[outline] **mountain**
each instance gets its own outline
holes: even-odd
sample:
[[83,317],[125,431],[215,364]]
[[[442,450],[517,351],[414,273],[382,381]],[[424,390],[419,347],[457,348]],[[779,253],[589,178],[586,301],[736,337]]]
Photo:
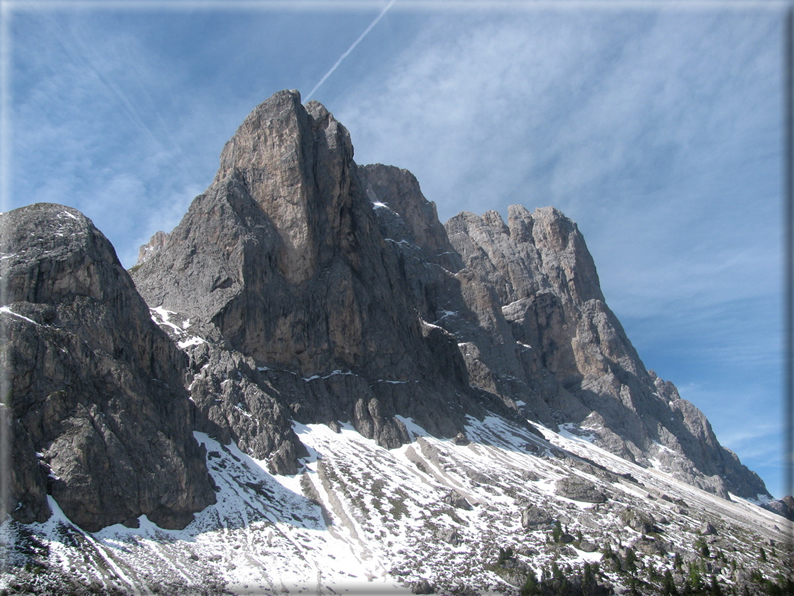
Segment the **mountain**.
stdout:
[[[316,101],[302,106],[297,92],[280,92],[254,109],[222,151],[220,168],[209,190],[195,200],[181,224],[164,240],[158,235],[133,275],[138,289],[149,304],[167,309],[207,326],[197,332],[251,358],[258,369],[286,370],[304,378],[328,376],[336,370],[350,373],[346,384],[320,382],[283,388],[284,424],[263,442],[294,456],[299,448],[287,419],[305,424],[350,421],[359,432],[389,448],[409,441],[395,414],[411,418],[433,435],[450,437],[463,430],[466,414],[481,418],[485,407],[551,425],[568,422],[582,425],[598,437],[598,444],[623,457],[649,466],[651,459],[686,481],[726,497],[728,492],[752,498],[768,494],[761,480],[719,444],[703,414],[646,369],[602,295],[595,266],[577,226],[552,207],[531,214],[521,206],[511,206],[507,225],[496,212],[457,215],[443,227],[410,172],[379,165],[357,167],[347,131]],[[296,466],[285,458],[272,469],[295,472]],[[236,440],[255,441],[231,426],[228,431]],[[208,392],[200,387],[192,397],[197,404]],[[270,447],[251,454],[269,458]],[[213,406],[204,409],[213,421]],[[421,405],[412,397],[423,394]]]
[[152,321],[148,309],[106,238],[79,211],[56,205],[38,204],[2,215],[3,258],[0,267],[3,284],[3,371],[12,371],[4,386],[12,396],[12,417],[5,417],[12,437],[8,509],[16,520],[44,522],[50,515],[49,499],[55,499],[71,520],[90,532],[115,523],[134,525],[142,514],[165,528],[185,527],[195,513],[216,500],[204,461],[205,454],[192,438],[191,417],[183,382],[187,358]]
[[[302,103],[297,91],[281,91],[254,109],[224,148],[216,177],[172,232],[157,232],[128,274],[105,237],[78,211],[55,205],[35,205],[3,214],[2,302],[4,382],[11,393],[11,481],[5,491],[8,564],[0,582],[11,594],[35,584],[60,593],[78,593],[82,582],[108,593],[264,593],[308,589],[330,594],[345,589],[468,592],[516,591],[531,574],[559,591],[562,572],[581,593],[608,593],[626,586],[662,587],[664,570],[681,589],[699,573],[725,586],[758,586],[774,580],[786,557],[785,518],[755,505],[772,500],[761,480],[718,442],[703,413],[645,367],[601,293],[596,268],[576,224],[554,208],[510,207],[507,224],[497,212],[459,214],[443,226],[412,173],[388,165],[356,165],[349,133],[319,102]],[[753,554],[761,544],[768,546],[761,565]]]

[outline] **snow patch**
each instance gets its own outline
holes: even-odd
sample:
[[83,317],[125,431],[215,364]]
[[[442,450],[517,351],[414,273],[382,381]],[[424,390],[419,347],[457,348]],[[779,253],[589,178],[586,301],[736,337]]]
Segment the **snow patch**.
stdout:
[[0,313],[6,313],[38,326],[40,324],[29,318],[15,312],[11,310],[9,306],[0,307]]
[[592,443],[598,438],[594,434],[585,432],[585,430],[575,423],[566,423],[559,425],[560,430],[559,435],[565,438],[575,441],[583,441],[588,443]]
[[423,428],[420,425],[416,424],[412,418],[396,415],[395,418],[404,424],[412,440],[416,439],[418,437],[425,437],[430,436],[428,432]]
[[185,340],[177,343],[177,344],[180,349],[184,349],[188,347],[202,344],[207,342],[205,340],[197,336],[193,336]]

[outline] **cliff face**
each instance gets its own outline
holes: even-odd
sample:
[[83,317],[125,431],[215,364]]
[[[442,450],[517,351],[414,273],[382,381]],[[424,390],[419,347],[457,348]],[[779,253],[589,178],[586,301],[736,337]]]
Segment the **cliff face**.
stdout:
[[19,522],[43,521],[50,515],[49,494],[72,520],[89,531],[119,522],[134,526],[143,513],[162,527],[181,527],[216,498],[203,455],[190,431],[202,431],[226,444],[232,441],[275,473],[295,474],[308,450],[295,432],[296,424],[322,423],[337,431],[346,422],[382,447],[393,448],[412,441],[411,423],[438,437],[461,437],[473,420],[495,415],[537,434],[530,421],[591,435],[596,444],[628,460],[662,469],[710,492],[751,497],[767,494],[762,481],[719,444],[703,414],[645,367],[601,294],[596,268],[576,224],[554,209],[510,208],[507,224],[498,213],[460,214],[443,226],[410,172],[383,165],[357,166],[347,130],[318,102],[301,105],[299,93],[284,90],[254,109],[222,151],[220,169],[207,191],[195,199],[180,225],[145,246],[130,279],[106,239],[77,211],[55,205],[35,205],[2,215],[3,365],[10,373],[13,476],[8,503]]
[[[693,404],[681,399],[673,384],[662,380],[645,367],[614,314],[605,303],[594,264],[576,224],[551,207],[530,213],[522,206],[510,206],[507,225],[495,211],[479,217],[468,213],[460,214],[445,224],[451,241],[475,279],[498,296],[503,318],[510,330],[498,348],[480,356],[472,366],[487,370],[497,393],[524,402],[523,413],[547,424],[573,423],[597,437],[597,444],[627,459],[649,466],[655,459],[656,465],[689,483],[726,497],[728,491],[747,497],[767,493],[762,480],[740,463],[733,453],[721,447],[704,415]],[[510,361],[511,366],[506,370],[503,362]],[[488,313],[497,312],[488,305]]]
[[[392,448],[408,441],[405,425],[396,415],[412,418],[432,432],[450,436],[462,430],[466,414],[482,415],[482,395],[469,387],[466,369],[453,337],[417,314],[413,276],[408,275],[395,239],[385,236],[355,162],[348,132],[318,102],[302,106],[297,92],[280,92],[255,109],[223,149],[220,168],[210,188],[195,200],[182,222],[134,273],[136,285],[150,306],[172,311],[191,321],[196,334],[208,342],[192,350],[194,375],[191,393],[207,424],[201,427],[234,439],[260,458],[269,458],[273,471],[294,472],[301,446],[288,421],[335,423],[348,420],[364,435]],[[452,250],[434,213],[430,230],[420,230],[423,240],[437,239]],[[273,413],[255,421],[244,414],[263,411]],[[448,277],[439,267],[426,275]]]
[[187,358],[150,319],[149,311],[105,237],[78,211],[57,205],[39,204],[0,215],[2,298],[2,369],[7,372],[6,389],[10,395],[11,479],[7,505],[13,517],[22,522],[43,521],[51,515],[47,495],[51,495],[70,519],[88,531],[116,523],[136,526],[138,516],[145,515],[165,528],[185,527],[193,514],[216,500],[203,456],[191,433],[192,412],[183,384]]
[[[407,171],[383,165],[357,166],[347,130],[317,101],[301,106],[299,93],[284,90],[254,109],[223,150],[219,171],[209,189],[196,199],[174,232],[154,237],[134,274],[135,284],[151,307],[162,307],[188,320],[203,343],[188,348],[195,377],[190,389],[205,428],[239,441],[258,457],[271,457],[272,470],[295,471],[295,458],[303,449],[287,422],[352,422],[358,431],[389,448],[409,441],[402,419],[410,418],[441,437],[461,432],[468,414],[479,418],[487,411],[550,425],[572,423],[595,435],[600,446],[644,466],[653,462],[688,482],[724,496],[729,492],[751,497],[767,493],[760,479],[720,446],[703,415],[645,367],[601,294],[596,268],[576,224],[551,207],[530,212],[520,206],[511,206],[506,224],[497,212],[459,214],[442,227],[433,204],[425,199],[415,178]],[[239,403],[247,413],[267,412],[258,424],[236,410]]]

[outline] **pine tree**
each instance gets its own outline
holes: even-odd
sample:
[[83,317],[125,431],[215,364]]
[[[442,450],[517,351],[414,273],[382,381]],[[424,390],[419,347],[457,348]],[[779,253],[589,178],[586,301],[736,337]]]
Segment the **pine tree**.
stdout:
[[555,543],[559,543],[561,539],[562,535],[562,530],[561,525],[559,520],[556,520],[552,532],[552,538]]
[[501,566],[509,559],[512,557],[513,554],[511,546],[504,550],[501,546],[499,549],[499,554],[497,562],[497,565]]
[[533,570],[530,569],[526,580],[520,591],[520,596],[533,596],[541,594],[540,588],[538,584],[537,578]]
[[712,575],[711,580],[710,590],[709,592],[710,596],[723,596],[722,590],[716,580],[716,576]]
[[595,584],[594,580],[593,571],[589,563],[585,561],[583,572],[582,584],[583,592]]
[[704,586],[699,564],[696,562],[690,563],[688,582],[691,589],[693,593],[698,593],[702,590]]
[[626,571],[632,574],[636,573],[637,570],[636,565],[636,555],[634,551],[631,547],[627,547],[626,552],[624,563]]
[[552,579],[556,581],[560,581],[563,577],[563,574],[556,561],[552,561],[551,567]]
[[663,596],[678,596],[678,591],[675,585],[671,571],[666,569],[663,579],[662,586],[662,592]]

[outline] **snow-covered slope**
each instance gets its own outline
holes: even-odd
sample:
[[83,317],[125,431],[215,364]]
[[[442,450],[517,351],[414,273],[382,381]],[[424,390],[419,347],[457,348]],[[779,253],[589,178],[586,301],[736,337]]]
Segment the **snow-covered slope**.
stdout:
[[348,131],[317,101],[302,105],[299,93],[284,90],[256,107],[225,147],[216,178],[171,233],[156,235],[133,270],[125,272],[108,240],[81,213],[59,205],[34,205],[1,215],[5,259],[0,260],[0,359],[11,433],[5,477],[0,478],[0,506],[12,519],[4,524],[0,592],[60,594],[491,593],[580,593],[696,591],[707,583],[754,592],[771,590],[787,556],[781,518],[737,498],[770,498],[762,480],[720,444],[703,414],[645,366],[603,297],[593,260],[575,223],[553,208],[510,207],[506,223],[497,212],[459,214],[443,227],[412,174],[391,166],[355,164]]
[[[43,524],[5,523],[4,532],[13,573],[2,575],[2,587],[12,593],[21,585],[57,586],[64,594],[77,585],[92,585],[101,592],[138,594],[177,593],[291,594],[408,593],[421,587],[423,579],[439,593],[517,593],[530,569],[540,578],[554,564],[573,576],[586,564],[600,563],[599,583],[616,588],[640,581],[649,593],[669,568],[681,581],[693,561],[725,587],[749,582],[754,568],[770,579],[784,567],[785,520],[745,500],[728,501],[672,479],[663,472],[640,467],[590,444],[585,433],[569,425],[559,435],[539,425],[545,440],[497,416],[480,421],[471,418],[465,437],[445,441],[430,436],[409,419],[403,419],[414,441],[397,449],[384,449],[343,423],[337,433],[326,425],[293,425],[309,454],[299,475],[277,477],[268,473],[266,463],[249,457],[232,444],[224,445],[199,432],[194,436],[207,450],[207,464],[216,485],[217,503],[204,509],[184,531],[162,530],[142,515],[137,529],[114,525],[92,534],[82,531],[69,521],[50,497],[55,515]],[[610,550],[624,559],[629,545],[639,558],[636,575],[621,571],[603,552]],[[697,540],[706,539],[710,556],[699,556]],[[500,548],[514,551],[497,566]],[[571,484],[588,489],[570,499]],[[546,520],[521,515],[526,510],[547,516]],[[554,543],[554,524],[560,521],[561,538]],[[676,552],[684,562],[680,572],[674,566]],[[767,562],[758,561],[763,546]]]

